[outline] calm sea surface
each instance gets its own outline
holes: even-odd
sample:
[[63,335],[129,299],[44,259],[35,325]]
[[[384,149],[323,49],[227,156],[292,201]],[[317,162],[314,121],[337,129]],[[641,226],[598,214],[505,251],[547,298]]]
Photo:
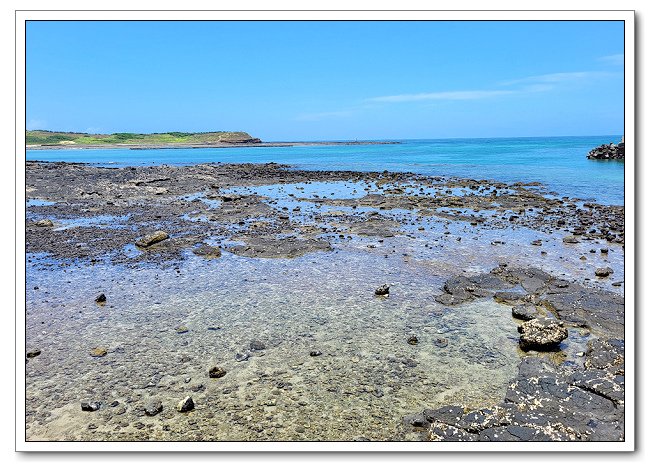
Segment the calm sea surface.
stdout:
[[302,169],[316,170],[403,171],[432,175],[465,177],[479,179],[491,179],[509,183],[538,181],[545,185],[547,189],[560,195],[596,201],[601,203],[622,205],[624,201],[624,164],[620,162],[587,160],[586,155],[589,150],[600,144],[620,141],[620,136],[592,136],[584,137],[508,138],[468,139],[405,140],[399,145],[312,146],[262,148],[181,149],[132,150],[126,149],[86,150],[30,150],[26,152],[28,160],[80,162],[103,166],[186,165],[211,162],[234,163],[254,163],[273,162],[292,165]]

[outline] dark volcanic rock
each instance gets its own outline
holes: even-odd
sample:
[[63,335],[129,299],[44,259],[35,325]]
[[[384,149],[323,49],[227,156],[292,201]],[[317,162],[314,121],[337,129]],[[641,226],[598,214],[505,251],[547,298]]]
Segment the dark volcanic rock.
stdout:
[[39,349],[32,349],[26,353],[26,357],[29,358],[33,358],[38,356],[41,354],[41,350]]
[[177,411],[182,412],[187,412],[193,410],[195,407],[193,400],[190,396],[187,396],[177,404]]
[[161,412],[163,409],[163,405],[161,401],[157,399],[153,399],[146,404],[144,408],[145,414],[149,416],[154,416]]
[[534,319],[539,316],[537,310],[534,305],[530,304],[520,304],[512,307],[512,317],[526,321]]
[[213,367],[209,370],[209,377],[212,378],[220,378],[226,375],[227,371],[224,368],[217,366]]
[[389,294],[389,290],[390,288],[388,284],[384,284],[375,289],[375,295],[387,295]]
[[591,150],[587,155],[588,159],[625,159],[625,147],[623,139],[620,143],[616,144],[610,143],[601,145]]
[[93,412],[99,410],[101,406],[101,403],[96,401],[92,401],[94,402],[82,402],[81,405],[81,409],[82,411],[86,411]]
[[568,331],[561,322],[547,319],[533,319],[522,324],[517,330],[521,333],[520,340],[520,345],[523,351],[532,350],[544,351],[556,348],[561,342],[568,337]]

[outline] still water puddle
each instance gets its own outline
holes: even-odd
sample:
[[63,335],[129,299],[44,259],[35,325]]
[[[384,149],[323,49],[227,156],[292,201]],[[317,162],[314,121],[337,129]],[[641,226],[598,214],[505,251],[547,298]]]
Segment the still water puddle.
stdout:
[[[444,280],[433,272],[392,259],[378,259],[361,252],[334,251],[290,260],[245,259],[228,254],[211,261],[190,257],[177,270],[143,267],[139,270],[110,266],[72,266],[59,271],[55,281],[50,271],[28,270],[27,348],[40,348],[43,354],[27,363],[28,437],[32,439],[180,439],[190,437],[214,440],[279,439],[314,440],[391,439],[405,414],[450,403],[476,406],[500,401],[518,366],[517,333],[508,307],[486,300],[444,310],[433,300]],[[159,398],[165,407],[157,417],[144,416],[141,409],[150,398]],[[175,411],[176,402],[190,394],[196,403],[196,410],[185,416]],[[81,412],[79,404],[86,400],[102,401],[103,407],[96,413]],[[374,289],[383,282],[392,285],[389,298],[374,296]],[[220,365],[228,371],[221,379],[209,379],[208,368]],[[100,345],[108,355],[94,359],[89,352]],[[99,291],[109,299],[104,307],[93,302]],[[265,349],[251,350],[251,341],[261,341]],[[415,346],[406,342],[412,334],[419,339]],[[176,328],[182,325],[189,331],[179,334]]]

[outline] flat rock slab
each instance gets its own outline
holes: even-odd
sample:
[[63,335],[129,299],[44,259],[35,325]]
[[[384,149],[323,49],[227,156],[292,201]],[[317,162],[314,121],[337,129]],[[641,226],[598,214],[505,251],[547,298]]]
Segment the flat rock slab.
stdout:
[[137,240],[136,239],[135,245],[139,247],[145,247],[143,248],[149,247],[155,244],[165,240],[169,238],[169,236],[166,232],[162,231],[155,231],[155,232],[148,234]]
[[319,251],[328,251],[332,249],[328,241],[320,239],[305,239],[294,237],[284,237],[261,236],[259,237],[245,238],[246,246],[234,246],[226,248],[227,251],[240,256],[249,257],[276,258],[290,258],[299,257],[308,253]]

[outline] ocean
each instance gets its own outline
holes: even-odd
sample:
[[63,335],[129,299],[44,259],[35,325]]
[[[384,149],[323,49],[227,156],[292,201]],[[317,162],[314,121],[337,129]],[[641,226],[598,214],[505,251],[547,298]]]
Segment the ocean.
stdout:
[[620,141],[620,136],[561,137],[400,140],[400,144],[339,146],[326,145],[318,146],[176,149],[131,150],[126,149],[76,150],[26,150],[27,160],[77,162],[101,166],[186,165],[214,162],[229,163],[255,163],[274,162],[311,170],[335,170],[415,172],[420,174],[494,180],[508,183],[521,182],[541,182],[548,191],[558,195],[615,205],[624,205],[624,162],[590,160],[585,157],[588,151],[601,144]]

